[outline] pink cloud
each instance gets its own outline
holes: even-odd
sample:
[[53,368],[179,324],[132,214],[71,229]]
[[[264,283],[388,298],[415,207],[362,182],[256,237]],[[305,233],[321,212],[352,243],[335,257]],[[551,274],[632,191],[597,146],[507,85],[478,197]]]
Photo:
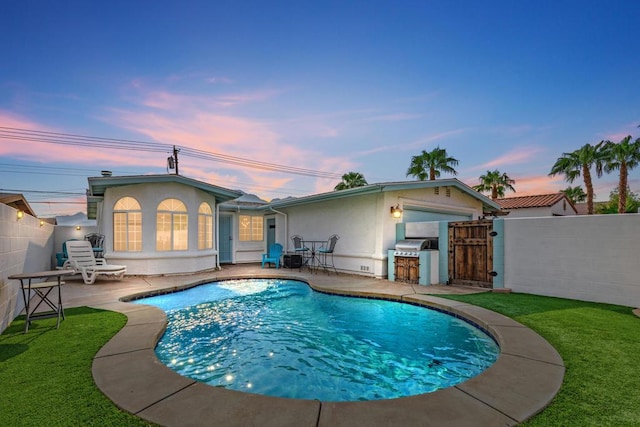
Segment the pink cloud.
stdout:
[[526,163],[530,161],[543,151],[540,147],[519,147],[491,161],[470,169],[473,170],[487,169],[488,170],[501,167],[501,166]]
[[20,135],[4,130],[0,139],[0,155],[14,157],[31,161],[51,163],[74,163],[94,165],[102,162],[106,165],[146,165],[155,164],[162,166],[165,159],[153,153],[145,152],[139,152],[133,157],[130,151],[113,150],[97,146],[90,142],[83,146],[43,142],[44,139],[53,139],[63,142],[74,142],[73,138],[62,135],[56,136],[35,133],[31,133],[25,136],[24,130],[36,130],[42,132],[52,132],[60,134],[68,133],[63,130],[55,129],[29,119],[4,111],[0,111],[0,126],[17,129]]

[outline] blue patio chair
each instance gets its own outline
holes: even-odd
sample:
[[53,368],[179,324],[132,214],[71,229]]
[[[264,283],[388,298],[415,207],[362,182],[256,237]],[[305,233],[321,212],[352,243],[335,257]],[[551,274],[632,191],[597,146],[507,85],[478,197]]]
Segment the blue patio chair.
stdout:
[[328,238],[327,243],[319,248],[317,251],[320,257],[320,265],[329,275],[329,268],[333,268],[337,275],[338,273],[336,268],[335,268],[333,256],[336,244],[340,237],[336,233]]
[[68,260],[68,255],[66,243],[68,241],[74,241],[79,239],[70,239],[64,242],[63,241],[62,248],[63,252],[57,253],[56,254],[56,267],[58,268],[62,268],[67,260]]
[[270,246],[267,254],[262,254],[262,268],[264,268],[265,263],[270,263],[268,264],[274,263],[277,269],[280,267],[280,259],[283,251],[283,247],[280,243],[275,243]]

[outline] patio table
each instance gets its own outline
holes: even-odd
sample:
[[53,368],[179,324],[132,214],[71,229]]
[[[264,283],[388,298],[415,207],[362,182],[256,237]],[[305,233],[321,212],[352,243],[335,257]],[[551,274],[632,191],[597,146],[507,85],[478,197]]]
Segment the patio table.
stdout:
[[303,240],[303,245],[309,248],[310,252],[310,256],[306,259],[305,264],[310,270],[312,272],[320,266],[320,261],[317,254],[317,250],[328,241],[324,240]]
[[[61,295],[61,287],[64,283],[61,278],[64,276],[75,274],[75,270],[68,270],[61,269],[57,270],[23,273],[9,276],[8,279],[20,280],[25,309],[26,316],[24,333],[28,332],[29,325],[32,320],[53,317],[58,317],[56,329],[59,328],[60,318],[64,319],[64,313]],[[51,311],[40,312],[36,312],[43,302],[50,307]],[[36,296],[40,299],[34,308],[31,300],[31,291],[34,291],[34,297]],[[57,287],[57,302],[53,297],[49,297],[49,294]],[[33,283],[33,279],[45,279],[46,281]],[[56,279],[48,281],[47,279]]]

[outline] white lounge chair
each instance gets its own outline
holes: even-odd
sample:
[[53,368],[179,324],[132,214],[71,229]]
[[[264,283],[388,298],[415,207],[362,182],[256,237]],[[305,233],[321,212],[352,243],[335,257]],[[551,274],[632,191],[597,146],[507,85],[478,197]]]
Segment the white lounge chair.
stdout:
[[81,273],[85,284],[93,284],[99,274],[114,278],[118,280],[122,279],[126,271],[126,266],[120,265],[108,265],[105,260],[100,258],[98,259],[95,258],[93,249],[89,241],[74,240],[66,242],[67,247],[68,259],[65,263],[64,268],[69,268]]

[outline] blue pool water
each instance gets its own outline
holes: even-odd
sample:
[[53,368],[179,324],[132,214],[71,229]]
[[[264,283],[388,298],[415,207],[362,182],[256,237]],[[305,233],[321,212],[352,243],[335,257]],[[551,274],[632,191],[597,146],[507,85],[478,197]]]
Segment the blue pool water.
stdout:
[[240,391],[290,398],[330,401],[348,401],[386,399],[426,393],[454,385],[477,375],[495,362],[500,350],[493,340],[479,329],[461,320],[431,309],[389,301],[343,297],[315,292],[306,284],[298,281],[269,279],[245,279],[215,282],[175,293],[141,299],[134,302],[156,306],[168,313],[168,328],[156,347],[157,356],[165,364],[182,375],[212,385]]

